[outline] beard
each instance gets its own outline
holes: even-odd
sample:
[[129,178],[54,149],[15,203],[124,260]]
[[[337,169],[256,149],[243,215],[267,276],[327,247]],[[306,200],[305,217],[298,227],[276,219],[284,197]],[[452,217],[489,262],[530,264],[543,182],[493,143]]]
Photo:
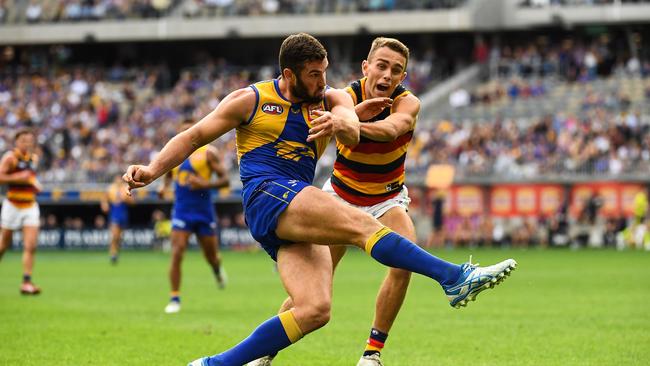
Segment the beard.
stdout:
[[296,85],[290,87],[291,94],[302,100],[303,102],[310,103],[318,103],[322,101],[325,93],[320,93],[316,96],[310,95],[308,91],[306,86],[299,77],[296,80]]

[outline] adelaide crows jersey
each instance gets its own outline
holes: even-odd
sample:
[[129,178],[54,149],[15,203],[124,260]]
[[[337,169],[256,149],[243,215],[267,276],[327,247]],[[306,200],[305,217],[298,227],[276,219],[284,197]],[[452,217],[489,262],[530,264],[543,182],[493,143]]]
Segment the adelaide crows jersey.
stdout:
[[[367,137],[361,136],[360,143],[354,146],[346,146],[337,142],[337,157],[331,179],[333,189],[340,197],[353,204],[361,206],[371,206],[396,196],[401,191],[405,178],[405,171],[404,166],[407,149],[413,135],[413,129],[392,141],[386,142],[373,140]],[[353,99],[355,105],[366,100],[365,87],[366,77],[352,83],[346,89]],[[400,84],[395,90],[391,96],[394,101],[409,94],[408,90]],[[392,112],[392,107],[385,109],[375,117],[363,123],[370,123],[387,118]]]
[[[8,200],[13,203],[16,207],[23,208],[31,207],[36,201],[36,196],[37,190],[33,183],[9,183],[6,195]],[[36,169],[35,154],[23,154],[16,148],[13,153],[17,160],[16,166],[9,170],[8,174],[11,174],[23,171],[29,171],[31,174],[30,182],[36,179]]]

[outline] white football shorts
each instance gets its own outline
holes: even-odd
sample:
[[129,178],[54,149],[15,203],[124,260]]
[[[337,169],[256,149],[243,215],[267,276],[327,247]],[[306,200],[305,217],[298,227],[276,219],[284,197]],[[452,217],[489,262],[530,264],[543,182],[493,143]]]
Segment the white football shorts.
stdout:
[[384,215],[389,210],[394,207],[401,207],[408,211],[408,207],[411,200],[408,195],[408,188],[404,185],[398,195],[385,201],[379,203],[371,206],[359,206],[349,203],[339,196],[337,195],[332,186],[330,178],[324,184],[322,190],[327,193],[331,194],[345,203],[353,207],[358,208],[370,214],[377,219]]
[[40,211],[39,206],[36,202],[31,206],[27,208],[20,208],[16,206],[7,199],[3,199],[2,208],[0,214],[0,227],[11,230],[17,230],[25,226],[32,227],[40,227]]

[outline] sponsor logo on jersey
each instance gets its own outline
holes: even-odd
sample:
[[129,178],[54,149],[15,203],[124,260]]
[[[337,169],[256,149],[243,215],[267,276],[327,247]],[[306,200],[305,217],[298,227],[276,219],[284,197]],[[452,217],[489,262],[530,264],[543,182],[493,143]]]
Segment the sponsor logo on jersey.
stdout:
[[266,104],[263,104],[261,110],[265,113],[273,115],[279,115],[283,113],[284,112],[284,108],[280,105],[275,103],[265,103]]

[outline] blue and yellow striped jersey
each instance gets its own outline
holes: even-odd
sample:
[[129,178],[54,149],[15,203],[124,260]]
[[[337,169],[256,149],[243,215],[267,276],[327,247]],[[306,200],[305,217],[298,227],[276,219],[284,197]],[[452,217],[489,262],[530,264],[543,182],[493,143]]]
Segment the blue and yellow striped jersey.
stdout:
[[207,206],[211,207],[212,203],[212,189],[191,189],[188,181],[189,175],[196,175],[207,180],[211,179],[212,172],[207,160],[207,146],[203,146],[198,149],[177,167],[173,169],[174,184],[175,192],[175,203],[176,207],[187,205],[188,209],[197,205]]
[[[295,179],[311,183],[314,177],[316,162],[325,150],[330,138],[324,137],[312,142],[306,142],[309,130],[311,126],[310,106],[306,103],[292,103],[281,94],[278,84],[278,79],[263,81],[250,86],[256,93],[256,107],[248,120],[236,129],[236,141],[237,145],[241,179],[245,186],[252,180],[282,178]],[[316,105],[311,107],[326,110],[326,102],[321,102],[320,106]]]
[[112,218],[125,217],[128,213],[128,208],[126,203],[123,198],[124,193],[123,193],[121,184],[116,183],[112,183],[109,187],[107,192],[108,196],[108,200],[110,208],[110,215]]

